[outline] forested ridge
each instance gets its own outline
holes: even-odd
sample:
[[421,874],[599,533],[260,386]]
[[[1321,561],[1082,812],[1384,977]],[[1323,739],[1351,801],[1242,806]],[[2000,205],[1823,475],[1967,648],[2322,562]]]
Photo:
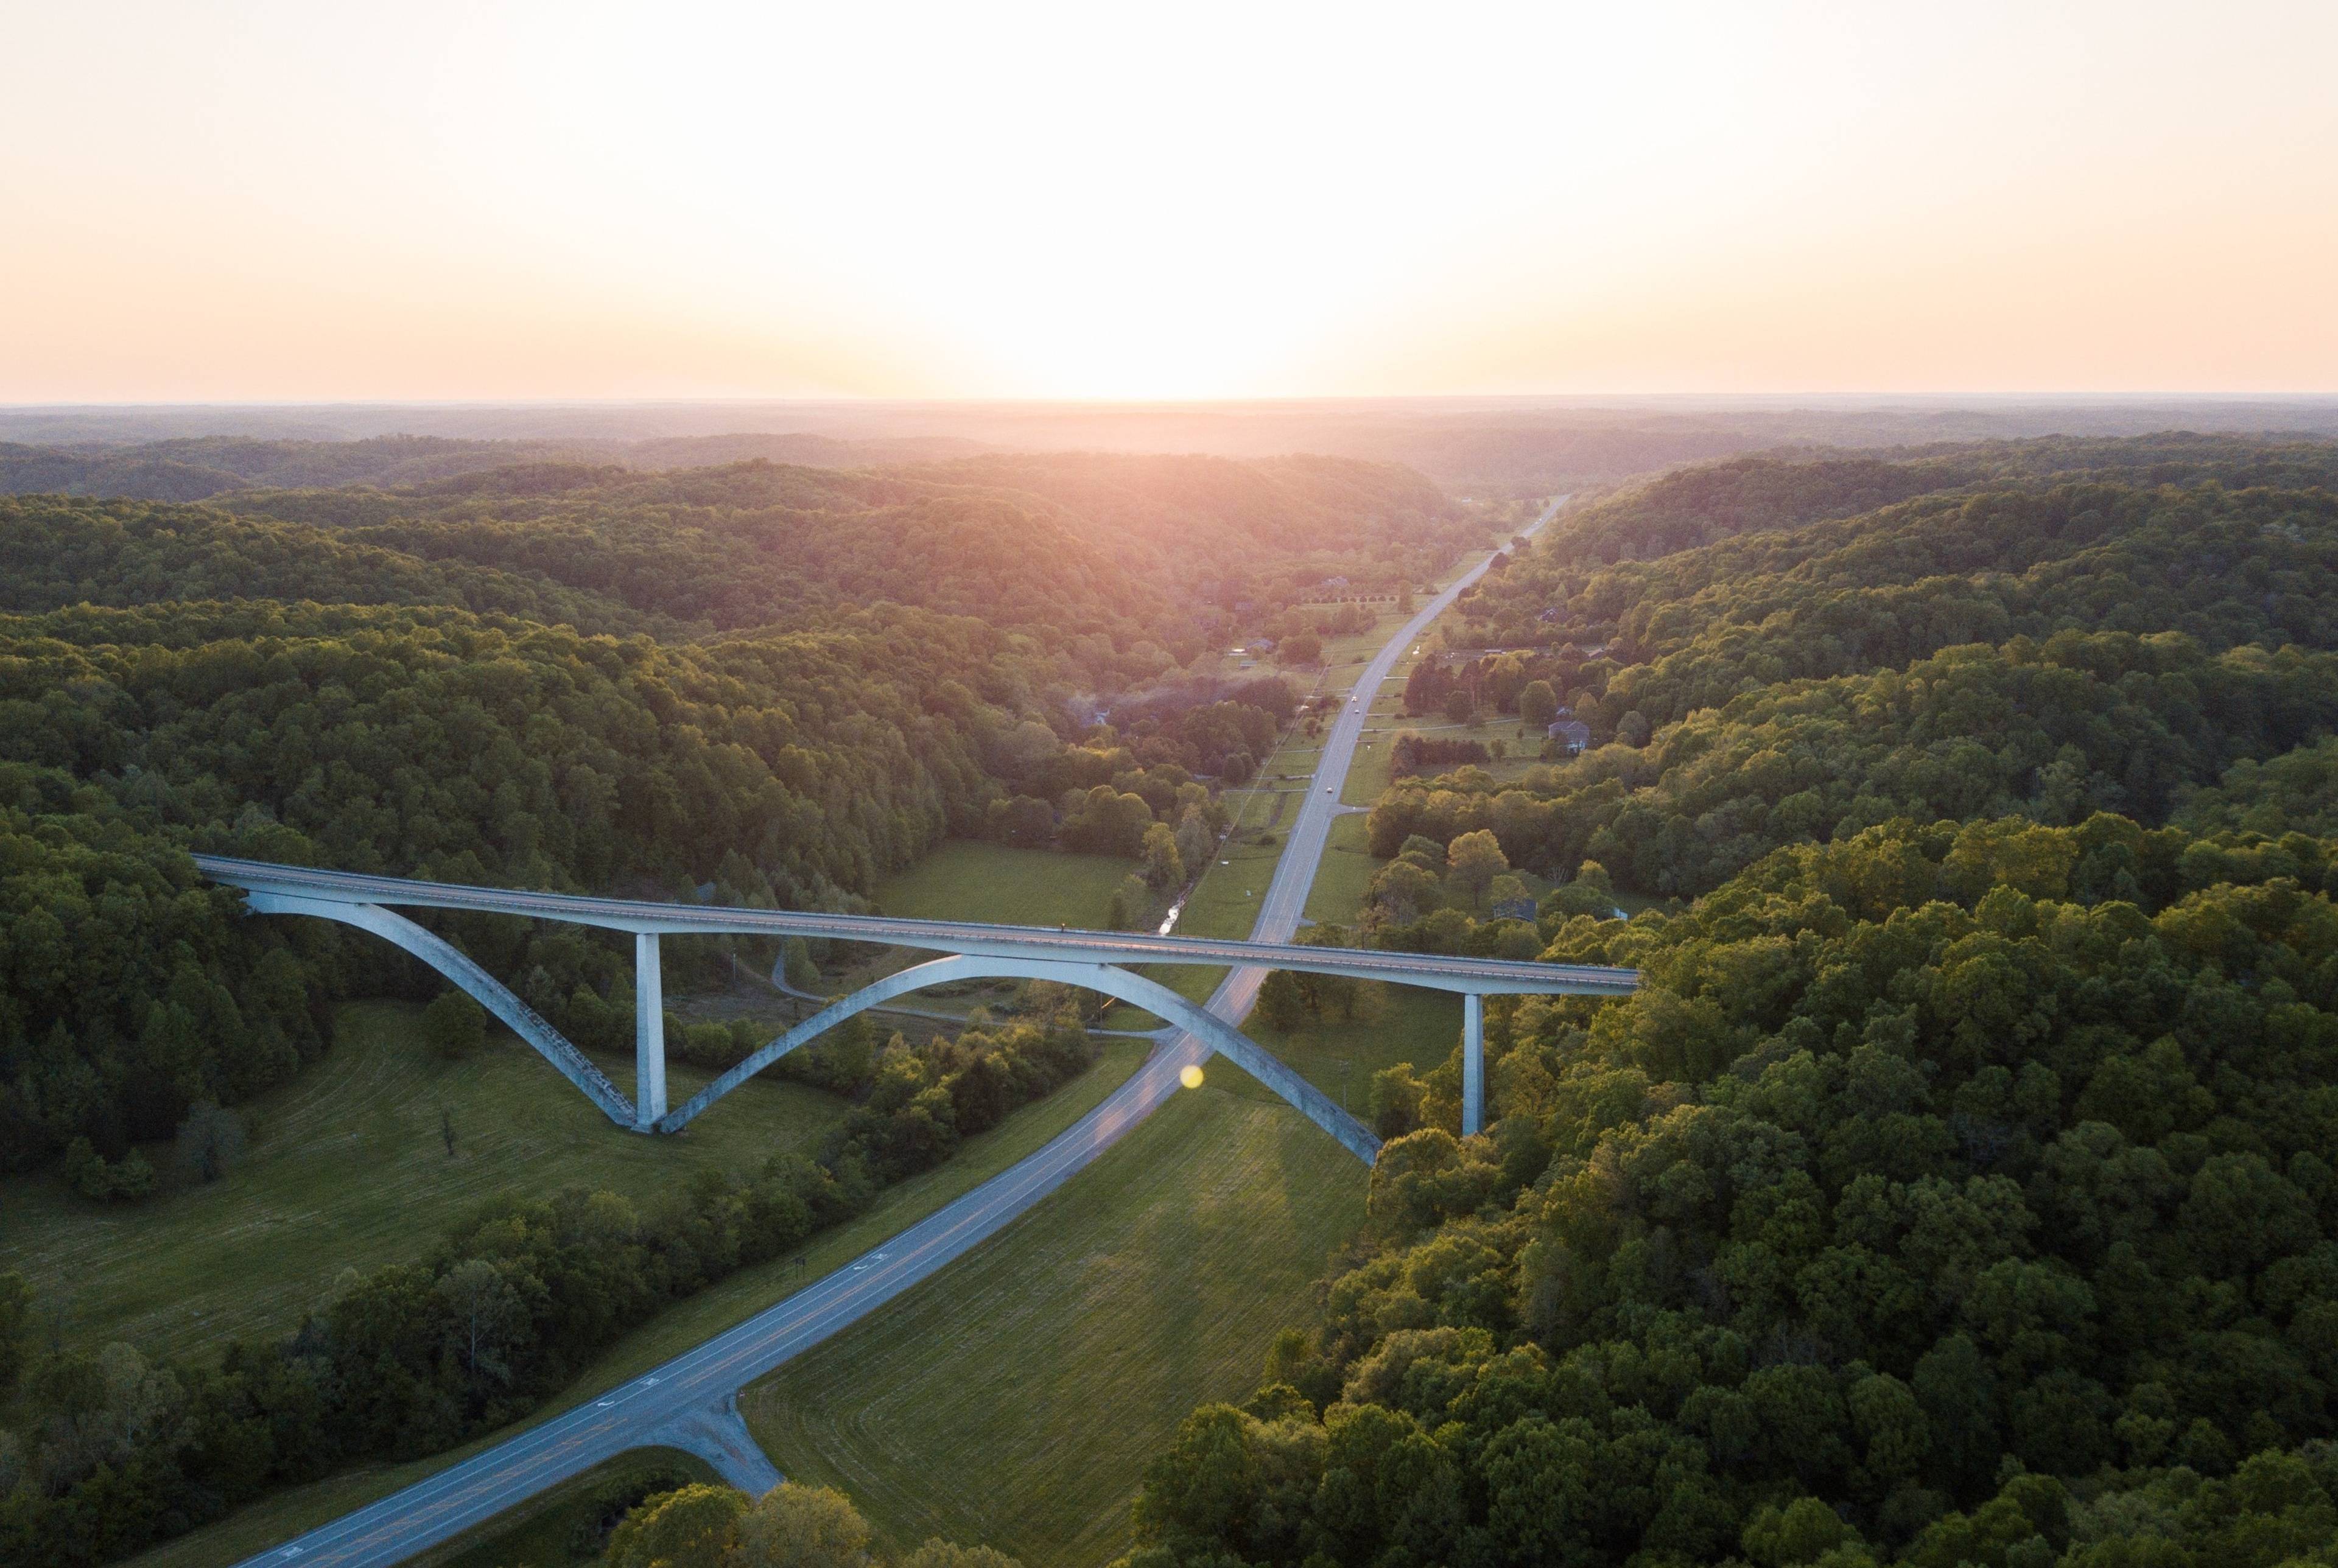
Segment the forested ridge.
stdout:
[[[1905,816],[1961,818],[2019,808],[2066,823],[2099,806],[2154,823],[2235,763],[2284,754],[2331,726],[2329,655],[2338,645],[2338,459],[2331,447],[2282,447],[2262,461],[2217,441],[2202,466],[2221,474],[2277,470],[2288,484],[2231,490],[2214,478],[2184,478],[2182,463],[2145,440],[2126,465],[2157,475],[2151,486],[2050,475],[1913,498],[1858,517],[1756,531],[1646,562],[1581,560],[1565,532],[1479,593],[1449,644],[1503,647],[1520,626],[1536,627],[1542,645],[1464,659],[1459,672],[1494,707],[1511,707],[1532,681],[1589,731],[1593,750],[1575,764],[1507,789],[1467,773],[1399,791],[1380,803],[1372,830],[1378,854],[1449,820],[1496,831],[1514,861],[1563,867],[1588,855],[1629,890],[1658,895],[1704,892],[1776,845]],[[2078,455],[2097,467],[2115,466],[2090,445]]]
[[804,434],[741,435],[631,440],[584,437],[518,441],[395,434],[352,440],[283,439],[213,436],[134,442],[88,440],[56,446],[0,441],[0,494],[44,494],[192,502],[261,487],[407,486],[525,462],[598,463],[636,468],[712,466],[760,459],[775,463],[852,467],[938,460],[977,449],[977,443],[945,436],[854,440]]
[[[1595,733],[1591,750],[1499,785],[1483,767],[1395,786],[1376,808],[1365,932],[1384,944],[1636,966],[1644,986],[1630,1001],[1496,1000],[1487,1007],[1488,1131],[1458,1140],[1459,1055],[1380,1074],[1371,1109],[1389,1142],[1373,1173],[1368,1231],[1327,1279],[1321,1315],[1280,1339],[1252,1399],[1198,1409],[1148,1471],[1130,1564],[1790,1564],[2118,1568],[2338,1563],[2338,855],[2332,449],[2168,439],[2082,453],[2089,475],[2012,472],[1992,449],[1918,460],[1989,475],[1931,495],[1927,475],[1762,472],[1773,513],[1750,522],[1744,471],[1661,481],[1716,508],[1688,550],[1606,561],[1615,534],[1564,530],[1488,586],[1442,667],[1452,686],[1493,707],[1573,709]],[[1485,631],[1548,611],[1557,634],[1513,653]],[[1806,478],[1819,519],[1850,490],[1865,509],[1832,520],[1796,520],[1785,494]],[[1513,865],[1561,881],[1526,918]],[[1671,899],[1620,919],[1616,889]]]
[[1971,485],[2052,475],[2082,476],[2146,485],[2208,481],[2234,489],[2327,484],[2333,466],[2325,441],[2262,442],[2223,436],[2168,435],[2127,440],[2047,437],[2027,441],[1907,448],[1879,454],[1751,455],[1719,463],[1685,466],[1621,489],[1562,518],[1545,543],[1546,556],[1575,564],[1650,559],[1745,533],[1869,513],[1898,501]]
[[[1201,715],[1130,750],[1085,727],[1073,700],[1173,675],[1232,623],[1172,534],[1205,514],[1233,537],[1209,572],[1271,571],[1329,547],[1341,517],[1356,535],[1349,558],[1394,572],[1453,549],[1470,525],[1414,475],[1356,462],[1056,459],[1036,467],[1064,496],[1012,488],[1012,466],[966,483],[909,471],[833,473],[758,463],[661,474],[541,461],[437,479],[408,489],[270,490],[206,505],[28,495],[0,500],[0,831],[8,923],[0,1019],[0,1161],[22,1169],[85,1138],[103,1161],[169,1133],[192,1105],[246,1098],[324,1047],[331,997],[419,983],[382,945],[287,923],[238,922],[232,896],[197,885],[189,849],[508,885],[718,897],[799,906],[856,908],[876,877],[958,832],[1140,855],[1147,825],[1169,834],[1208,800],[1194,769],[1247,769],[1290,710],[1290,695],[1188,681]],[[623,970],[605,946],[458,919],[441,924],[557,1024],[589,1036]]]

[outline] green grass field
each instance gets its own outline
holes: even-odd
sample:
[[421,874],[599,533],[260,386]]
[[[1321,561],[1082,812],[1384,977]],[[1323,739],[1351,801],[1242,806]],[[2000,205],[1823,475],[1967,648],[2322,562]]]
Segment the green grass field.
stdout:
[[[279,1493],[221,1522],[132,1559],[133,1568],[223,1568],[290,1536],[364,1505],[635,1377],[793,1293],[1026,1158],[1091,1110],[1135,1071],[1148,1051],[1142,1041],[1107,1042],[1097,1066],[1046,1099],[1016,1112],[996,1129],[965,1142],[949,1161],[887,1190],[869,1211],[815,1238],[805,1247],[801,1272],[785,1259],[743,1270],[679,1304],[621,1340],[530,1419],[444,1455],[411,1463],[356,1468],[319,1483]],[[490,1534],[513,1526],[508,1514],[485,1529]]]
[[760,1441],[790,1477],[841,1486],[897,1548],[934,1534],[997,1546],[1036,1568],[1093,1568],[1125,1546],[1129,1507],[1145,1464],[1197,1402],[1247,1396],[1274,1333],[1310,1313],[1312,1282],[1361,1219],[1365,1171],[1289,1110],[1221,1092],[1214,1082],[1173,1101],[1093,1167],[982,1250],[751,1389],[740,1403]]
[[1368,808],[1376,804],[1390,784],[1392,771],[1391,751],[1396,731],[1387,720],[1377,720],[1360,740],[1340,798],[1342,804]]
[[1385,642],[1388,637],[1410,616],[1398,613],[1392,605],[1380,607],[1371,625],[1362,632],[1339,634],[1324,640],[1322,657],[1326,685],[1351,684],[1354,677]]
[[874,903],[886,914],[903,917],[958,919],[1008,924],[1104,927],[1112,893],[1137,863],[1112,857],[1021,848],[978,841],[948,840],[910,868],[885,877],[877,886]]
[[[1251,935],[1263,897],[1285,846],[1284,835],[1277,832],[1275,843],[1265,847],[1237,832],[1220,848],[1217,859],[1194,887],[1179,919],[1175,934],[1188,936],[1244,938]],[[1197,1004],[1205,1002],[1225,974],[1223,969],[1194,965],[1154,965],[1144,972],[1174,991]],[[1143,1020],[1133,1009],[1120,1008],[1112,1021],[1115,1026],[1144,1026],[1144,1023],[1121,1024],[1121,1016]]]
[[[1254,1012],[1244,1029],[1252,1037],[1360,1119],[1366,1119],[1370,1075],[1400,1062],[1409,1062],[1424,1073],[1443,1063],[1460,1043],[1461,1001],[1456,995],[1419,987],[1367,983],[1360,987],[1356,1014],[1351,1019],[1310,1022],[1288,1033],[1273,1030]],[[1240,1074],[1235,1091],[1281,1103],[1272,1092]]]
[[1352,926],[1359,915],[1370,877],[1382,864],[1367,852],[1366,817],[1351,813],[1335,818],[1327,836],[1326,848],[1304,909],[1304,917],[1311,921]]
[[[1466,726],[1455,726],[1438,715],[1406,718],[1401,706],[1401,683],[1391,683],[1371,711],[1371,730],[1360,745],[1341,797],[1343,803],[1368,807],[1376,803],[1392,781],[1392,747],[1399,733],[1416,730],[1442,739],[1471,739],[1483,742],[1502,741],[1511,755],[1480,764],[1498,783],[1508,784],[1520,780],[1533,768],[1545,765],[1539,756],[1540,738],[1531,732],[1522,736],[1515,715],[1502,715]],[[1421,778],[1431,778],[1450,765],[1438,765]]]
[[[449,1224],[498,1194],[546,1194],[572,1182],[612,1188],[642,1203],[683,1188],[697,1171],[756,1165],[774,1152],[811,1146],[844,1112],[842,1101],[803,1085],[759,1078],[722,1102],[677,1139],[646,1138],[617,1128],[522,1042],[497,1028],[485,1049],[466,1062],[440,1062],[422,1046],[418,1007],[368,1002],[340,1011],[334,1047],[294,1082],[260,1098],[247,1155],[218,1183],[179,1186],[141,1204],[115,1205],[83,1200],[52,1172],[0,1181],[0,1271],[21,1269],[44,1304],[63,1304],[67,1342],[92,1345],[124,1339],[150,1354],[186,1355],[237,1338],[285,1331],[329,1297],[339,1273],[421,1256]],[[668,1082],[677,1104],[709,1076],[674,1063]],[[450,1159],[439,1136],[441,1107],[452,1112],[458,1152]],[[601,1063],[622,1086],[631,1086],[631,1062]]]

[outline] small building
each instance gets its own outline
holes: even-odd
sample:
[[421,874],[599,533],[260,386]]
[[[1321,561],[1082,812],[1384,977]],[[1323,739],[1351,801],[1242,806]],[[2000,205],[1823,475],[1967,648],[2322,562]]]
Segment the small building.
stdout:
[[1557,743],[1562,754],[1568,756],[1578,755],[1588,747],[1591,738],[1589,727],[1579,720],[1566,719],[1554,721],[1547,728],[1547,739]]

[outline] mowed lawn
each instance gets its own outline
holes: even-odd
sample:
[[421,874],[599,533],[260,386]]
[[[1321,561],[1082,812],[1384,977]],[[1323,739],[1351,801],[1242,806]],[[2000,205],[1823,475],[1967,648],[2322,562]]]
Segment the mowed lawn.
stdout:
[[1117,858],[1015,848],[978,841],[948,840],[914,866],[879,880],[873,899],[884,914],[903,917],[966,920],[999,924],[1104,928],[1112,894],[1125,877],[1139,868],[1136,862]]
[[[22,1269],[44,1308],[62,1304],[66,1341],[91,1346],[124,1339],[150,1355],[210,1352],[230,1340],[287,1331],[329,1298],[339,1272],[421,1258],[450,1224],[501,1194],[545,1195],[571,1183],[614,1189],[644,1207],[703,1171],[749,1168],[781,1149],[810,1149],[846,1109],[841,1100],[805,1086],[761,1078],[743,1086],[674,1138],[648,1138],[616,1127],[533,1051],[499,1027],[471,1059],[442,1062],[423,1047],[418,1007],[368,1002],[341,1009],[335,1044],[319,1062],[250,1108],[254,1132],[246,1156],[214,1184],[176,1184],[142,1204],[99,1204],[77,1196],[53,1172],[0,1181],[0,1271]],[[707,1075],[673,1063],[669,1085],[676,1103],[701,1085]],[[453,1117],[457,1150],[450,1158],[440,1135],[442,1107]],[[631,1063],[603,1062],[621,1086],[631,1087]],[[167,1169],[168,1146],[149,1154]]]
[[[1275,1031],[1254,1010],[1243,1027],[1255,1041],[1366,1123],[1370,1075],[1403,1061],[1424,1073],[1443,1063],[1459,1045],[1463,1006],[1458,995],[1421,987],[1366,981],[1359,988],[1355,1011],[1351,1018],[1311,1021],[1290,1032]],[[1238,1073],[1243,1092],[1272,1099],[1272,1092]]]
[[1367,1171],[1290,1109],[1223,1092],[1215,1063],[1203,1089],[1177,1096],[1105,1156],[999,1237],[887,1308],[750,1388],[740,1404],[757,1436],[786,1475],[842,1487],[898,1550],[933,1535],[997,1546],[1036,1568],[1094,1568],[1124,1549],[1141,1472],[1197,1403],[1248,1396],[1274,1334],[1313,1317],[1311,1286],[1361,1220]]
[[1321,924],[1334,924],[1352,927],[1358,918],[1371,877],[1384,863],[1369,855],[1365,815],[1351,813],[1335,818],[1328,833],[1325,850],[1304,908],[1305,919]]

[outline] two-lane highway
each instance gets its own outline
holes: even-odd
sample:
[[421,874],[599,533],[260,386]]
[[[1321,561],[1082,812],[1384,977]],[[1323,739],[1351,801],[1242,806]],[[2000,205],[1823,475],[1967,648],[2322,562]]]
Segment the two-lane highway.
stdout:
[[[245,1568],[385,1568],[486,1521],[556,1483],[628,1448],[642,1446],[679,1416],[708,1407],[923,1280],[1012,1222],[1105,1152],[1179,1090],[1181,1071],[1210,1055],[1208,1046],[1182,1031],[1157,1049],[1138,1072],[1078,1122],[1021,1162],[796,1294],[638,1378],[370,1505],[247,1560]],[[1363,671],[1350,703],[1328,729],[1321,761],[1261,906],[1252,938],[1286,944],[1295,932],[1336,809],[1338,790],[1380,685],[1403,652],[1486,567],[1480,564],[1424,605]],[[1244,966],[1229,974],[1209,1001],[1212,1013],[1236,1024],[1247,1014],[1266,970]],[[1547,523],[1560,503],[1554,501],[1534,527]]]

